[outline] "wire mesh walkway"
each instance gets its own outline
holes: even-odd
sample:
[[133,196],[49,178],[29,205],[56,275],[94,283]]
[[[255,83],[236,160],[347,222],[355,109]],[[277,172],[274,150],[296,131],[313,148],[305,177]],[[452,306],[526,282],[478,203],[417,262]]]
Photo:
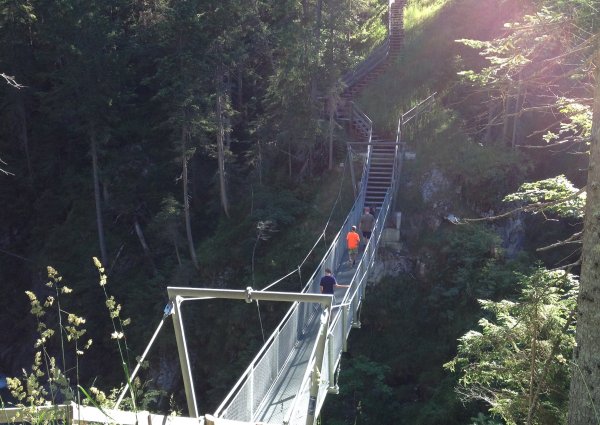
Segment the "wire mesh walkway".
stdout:
[[[305,332],[292,353],[284,370],[278,378],[266,398],[256,417],[259,422],[271,424],[280,424],[284,423],[286,416],[300,387],[302,383],[302,379],[310,361],[310,355],[315,344],[318,333],[319,322],[315,313],[315,319],[310,322],[309,327]],[[350,283],[355,273],[356,269],[349,266],[345,260],[334,274],[339,284]],[[347,288],[334,288],[334,296],[331,320],[334,321],[341,312],[340,308],[335,306],[340,305],[348,290]]]

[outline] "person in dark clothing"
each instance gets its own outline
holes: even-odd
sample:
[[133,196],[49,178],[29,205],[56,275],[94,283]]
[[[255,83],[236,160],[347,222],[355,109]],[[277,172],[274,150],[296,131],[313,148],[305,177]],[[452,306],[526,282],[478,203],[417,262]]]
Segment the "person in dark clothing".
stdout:
[[332,274],[332,272],[329,268],[325,268],[325,276],[322,277],[320,283],[320,289],[322,294],[334,294],[334,289],[337,287],[344,287],[348,289],[349,285],[342,285],[338,284],[335,278]]
[[375,218],[370,212],[369,208],[365,206],[363,215],[361,216],[359,226],[363,236],[367,241],[370,239],[374,226],[375,222]]

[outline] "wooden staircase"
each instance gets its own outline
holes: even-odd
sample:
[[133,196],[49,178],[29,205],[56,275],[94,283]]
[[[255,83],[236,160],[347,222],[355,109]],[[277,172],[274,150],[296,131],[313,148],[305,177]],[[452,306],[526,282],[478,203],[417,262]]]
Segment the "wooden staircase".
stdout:
[[[404,39],[403,18],[403,10],[407,0],[390,0],[389,7],[389,21],[388,36],[385,42],[371,53],[372,54],[355,69],[342,78],[346,87],[336,108],[336,121],[345,124],[347,131],[356,142],[363,142],[365,147],[371,147],[371,153],[370,166],[368,170],[365,202],[365,206],[374,207],[377,211],[382,205],[387,191],[392,185],[397,145],[396,140],[374,132],[371,120],[354,105],[353,100],[371,81],[377,78],[383,73],[390,62],[400,54]],[[358,151],[365,151],[368,149],[361,149],[359,144]]]
[[403,15],[404,7],[407,0],[391,0],[389,8],[389,25],[390,55],[394,56],[398,56],[403,44],[404,38]]

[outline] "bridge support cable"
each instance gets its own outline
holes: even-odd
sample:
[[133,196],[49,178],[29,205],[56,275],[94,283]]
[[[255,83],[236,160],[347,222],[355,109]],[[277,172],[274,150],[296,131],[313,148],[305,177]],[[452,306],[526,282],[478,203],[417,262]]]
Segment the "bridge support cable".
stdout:
[[131,375],[129,376],[126,384],[112,409],[118,409],[118,408],[131,384],[135,378],[141,366],[150,350],[160,331],[167,317],[171,315],[173,311],[173,303],[169,302],[165,307],[163,316],[161,320],[142,355],[141,355],[135,368]]

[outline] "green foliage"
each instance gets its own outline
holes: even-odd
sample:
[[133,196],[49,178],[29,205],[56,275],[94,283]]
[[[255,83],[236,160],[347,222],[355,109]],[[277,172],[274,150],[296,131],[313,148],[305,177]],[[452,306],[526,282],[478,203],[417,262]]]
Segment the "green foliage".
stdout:
[[431,301],[435,303],[444,300],[452,299],[459,294],[463,295],[458,302],[467,305],[475,299],[485,297],[493,297],[503,294],[511,293],[516,282],[515,271],[525,270],[529,260],[525,254],[512,260],[506,260],[503,255],[500,238],[494,230],[486,226],[469,224],[469,225],[450,226],[425,239],[422,250],[431,254],[427,261],[431,280],[438,280],[444,284],[435,287],[431,295]]
[[[65,310],[66,301],[73,305],[73,290],[64,283],[62,276],[52,267],[47,267],[49,281],[45,284],[54,294],[46,296],[42,303],[32,291],[25,291],[31,306],[31,314],[36,318],[38,337],[34,345],[35,352],[30,372],[23,370],[22,378],[7,378],[8,387],[18,407],[26,407],[22,416],[16,418],[33,423],[51,423],[54,418],[36,410],[36,407],[72,402],[91,404],[97,408],[113,407],[122,388],[112,389],[109,395],[92,384],[87,390],[80,375],[83,357],[92,350],[92,339],[82,339],[87,333],[85,318]],[[126,381],[130,383],[130,397],[124,399],[124,404],[135,411],[138,407],[147,408],[155,402],[158,397],[165,393],[148,387],[148,383],[143,383],[137,378],[130,382],[127,354],[127,345],[123,329],[129,324],[130,320],[121,318],[121,305],[116,302],[115,297],[106,293],[107,277],[99,261],[94,258],[99,274],[99,285],[104,289],[106,306],[114,331],[111,335],[111,339],[116,340],[121,356],[121,364]],[[84,398],[79,398],[82,393]]]
[[569,368],[568,363],[574,344],[574,324],[573,319],[578,283],[574,277],[561,271],[550,272],[544,269],[537,269],[531,274],[520,278],[521,291],[517,301],[504,300],[496,302],[487,300],[480,300],[483,310],[491,316],[492,320],[484,318],[479,321],[482,331],[470,331],[460,338],[457,356],[444,366],[452,371],[461,370],[458,392],[464,400],[481,400],[489,405],[491,413],[499,415],[509,424],[527,423],[538,424],[550,424],[565,423],[566,399],[565,394],[568,387]]
[[[589,77],[587,70],[588,58],[594,54],[595,8],[588,2],[584,5],[577,2],[552,1],[540,1],[531,11],[516,22],[504,24],[508,34],[490,41],[462,39],[457,41],[471,48],[477,49],[486,60],[488,65],[476,70],[463,71],[458,73],[479,88],[484,87],[488,92],[490,104],[502,104],[502,118],[496,118],[498,125],[500,120],[519,120],[507,115],[515,113],[520,116],[530,114],[540,120],[540,129],[527,137],[535,136],[533,144],[556,144],[589,142],[592,118],[591,95],[587,81]],[[550,111],[555,113],[559,122],[546,123],[542,115]],[[521,109],[528,102],[530,112]],[[523,105],[519,97],[527,92],[527,99],[522,99]]]
[[500,422],[491,417],[480,412],[479,412],[477,416],[472,418],[471,417],[471,421],[470,425],[502,425],[502,422]]
[[515,193],[508,195],[504,198],[504,202],[512,202],[516,201],[525,203],[534,214],[547,212],[555,214],[561,217],[567,217],[582,218],[584,211],[586,200],[586,193],[576,188],[563,174],[556,177],[529,183],[523,183]]
[[397,405],[392,388],[385,382],[390,372],[389,367],[372,360],[363,355],[342,360],[341,365],[343,372],[340,378],[340,397],[353,402],[349,405],[336,404],[330,409],[326,407],[328,415],[344,419],[333,419],[322,422],[328,425],[340,425],[350,423],[362,423],[366,424],[385,423],[392,423],[394,416],[393,412]]
[[413,30],[424,26],[427,21],[435,19],[435,18],[440,11],[448,2],[448,0],[409,0],[406,5],[404,12],[404,29],[408,32],[410,37],[414,37]]

